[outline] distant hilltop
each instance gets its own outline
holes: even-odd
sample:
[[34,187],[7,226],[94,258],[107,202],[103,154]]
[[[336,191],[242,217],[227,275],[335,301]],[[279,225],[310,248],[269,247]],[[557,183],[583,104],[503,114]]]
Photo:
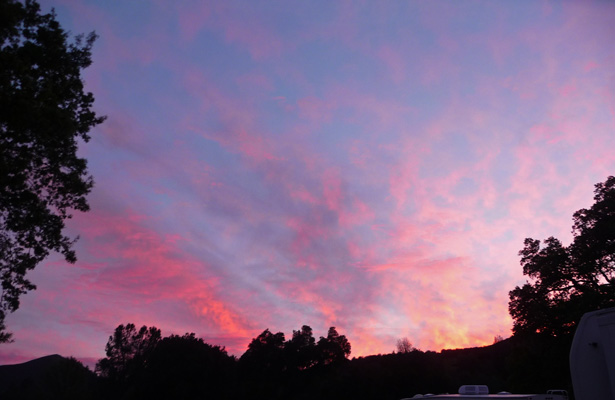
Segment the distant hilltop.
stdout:
[[67,358],[54,354],[18,364],[0,366],[0,398],[4,400],[17,399],[23,400],[32,399],[80,399],[95,398],[87,395],[95,393],[96,375],[75,358]]

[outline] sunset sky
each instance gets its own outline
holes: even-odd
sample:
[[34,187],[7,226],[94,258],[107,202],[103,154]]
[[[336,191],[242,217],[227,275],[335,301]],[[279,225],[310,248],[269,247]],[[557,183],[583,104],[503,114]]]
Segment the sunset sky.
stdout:
[[423,351],[489,345],[496,335],[510,337],[512,324],[508,311],[508,292],[525,281],[517,254],[527,236],[539,239],[555,236],[569,244],[573,212],[593,204],[593,185],[615,173],[615,1],[531,1],[119,1],[47,0],[40,2],[44,13],[55,7],[60,24],[74,34],[95,31],[100,35],[93,52],[93,65],[84,72],[85,85],[96,97],[95,110],[109,119],[91,132],[92,140],[79,148],[97,184],[89,197],[91,212],[73,216],[66,233],[80,238],[75,247],[79,261],[72,266],[55,254],[28,275],[38,289],[23,296],[20,308],[5,321],[16,342],[0,346],[0,364],[11,364],[54,353],[78,358],[90,365],[103,356],[105,343],[117,325],[130,322],[161,328],[163,335],[192,332],[240,357],[250,340],[267,328],[290,335],[304,324],[311,325],[317,340],[332,326],[348,337],[355,357],[394,351],[396,340],[405,337]]

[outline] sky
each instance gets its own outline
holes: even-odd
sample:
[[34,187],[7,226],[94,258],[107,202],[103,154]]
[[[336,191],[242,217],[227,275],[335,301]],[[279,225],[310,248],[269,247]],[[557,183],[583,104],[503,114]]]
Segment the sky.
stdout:
[[509,337],[513,323],[508,313],[508,292],[525,281],[517,254],[526,238],[571,240],[572,213],[592,205],[594,185],[615,173],[615,3],[606,1],[175,1],[42,0],[43,12],[54,7],[61,25],[73,34],[97,31],[92,65],[82,73],[87,89],[95,94],[95,110],[108,119],[90,132],[92,139],[79,147],[95,180],[88,213],[75,213],[65,230],[72,237],[79,236],[74,266],[54,254],[27,275],[38,288],[22,297],[20,308],[6,319],[15,343],[0,345],[0,364],[11,364],[51,354],[76,357],[91,366],[103,356],[108,337],[119,324],[157,326],[166,335],[191,332],[239,357],[252,339],[266,329],[290,336],[304,324],[312,327],[317,340],[333,325],[351,341],[353,357],[391,353],[398,339],[406,337],[420,350],[434,350],[490,345],[496,336]]

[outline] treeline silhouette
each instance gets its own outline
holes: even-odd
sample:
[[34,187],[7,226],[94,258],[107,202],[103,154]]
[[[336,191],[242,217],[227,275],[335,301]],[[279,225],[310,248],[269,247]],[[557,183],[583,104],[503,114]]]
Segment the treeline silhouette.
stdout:
[[[570,389],[567,367],[568,342],[556,346],[538,337],[526,338],[512,337],[485,347],[442,351],[438,352],[414,349],[408,352],[384,354],[356,358],[338,357],[351,344],[341,339],[337,342],[348,346],[336,348],[342,352],[323,351],[325,340],[314,341],[307,326],[295,332],[290,340],[285,340],[283,334],[265,331],[251,342],[248,350],[239,358],[229,355],[223,347],[212,345],[192,334],[160,337],[157,327],[135,329],[133,323],[118,326],[107,345],[112,353],[97,363],[97,375],[76,360],[53,356],[17,366],[0,366],[0,398],[5,399],[220,399],[311,399],[398,400],[419,393],[456,393],[461,384],[487,384],[492,393],[504,390],[519,393],[541,393],[554,388]],[[117,343],[118,329],[126,340]],[[114,346],[121,343],[125,346],[120,350]],[[28,372],[28,364],[37,365]],[[7,368],[22,367],[18,372]]]
[[224,347],[208,344],[193,333],[162,337],[159,328],[144,326],[137,330],[134,324],[119,325],[109,339],[105,348],[107,356],[97,363],[96,369],[99,379],[99,397],[107,399],[165,399],[172,398],[195,399],[320,399],[384,399],[396,400],[419,393],[455,393],[462,384],[487,384],[493,393],[503,390],[520,393],[544,393],[547,389],[559,388],[571,391],[567,360],[571,337],[557,338],[545,335],[521,335],[498,341],[491,346],[435,352],[416,349],[406,340],[397,352],[350,359],[351,343],[332,326],[325,336],[316,341],[311,328],[305,324],[287,340],[282,332],[273,333],[268,328],[251,341],[245,353],[239,358],[229,355]]
[[187,333],[182,336],[174,335],[162,338],[159,328],[142,326],[138,331],[134,324],[119,325],[110,337],[105,348],[106,356],[97,363],[96,370],[103,384],[104,397],[113,398],[139,399],[176,398],[199,398],[238,399],[247,396],[261,398],[296,398],[301,393],[307,393],[308,387],[312,387],[315,379],[324,377],[346,362],[351,350],[350,342],[333,327],[329,328],[327,335],[316,341],[311,327],[304,325],[287,341],[283,332],[273,333],[267,329],[251,341],[245,353],[239,358],[229,355],[224,347],[210,345],[193,333]]

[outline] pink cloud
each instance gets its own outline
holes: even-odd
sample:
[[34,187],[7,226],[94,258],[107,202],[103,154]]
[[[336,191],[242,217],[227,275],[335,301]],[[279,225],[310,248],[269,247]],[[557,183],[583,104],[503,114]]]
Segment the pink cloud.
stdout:
[[[130,321],[141,320],[145,324],[156,325],[161,316],[152,310],[147,310],[147,304],[166,302],[182,302],[191,306],[191,314],[214,331],[236,336],[245,336],[249,324],[244,316],[230,305],[222,295],[226,291],[221,287],[220,278],[206,262],[194,259],[191,255],[182,250],[183,239],[175,235],[162,235],[147,226],[152,222],[149,217],[134,215],[105,215],[95,211],[80,219],[83,244],[90,258],[97,261],[97,268],[90,268],[89,259],[82,260],[80,264],[87,284],[78,290],[77,295],[114,293],[119,302],[131,302],[139,297],[143,307],[138,306],[116,311],[112,314],[107,313],[105,322],[112,328],[114,324]],[[193,318],[189,315],[178,315],[179,318]],[[171,324],[182,325],[181,321],[177,320]],[[95,319],[98,311],[90,316]]]
[[584,71],[587,72],[591,72],[591,71],[599,68],[600,66],[598,63],[592,60],[591,61],[587,61],[583,67]]

